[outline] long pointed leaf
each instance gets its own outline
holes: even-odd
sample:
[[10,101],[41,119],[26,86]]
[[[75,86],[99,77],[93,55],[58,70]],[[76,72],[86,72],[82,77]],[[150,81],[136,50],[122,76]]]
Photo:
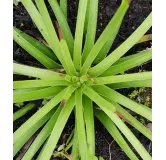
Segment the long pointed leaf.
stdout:
[[76,30],[75,34],[74,49],[74,56],[73,54],[74,58],[73,56],[74,60],[74,64],[76,68],[77,71],[78,69],[78,72],[81,68],[81,62],[82,46],[83,35],[84,27],[85,20],[86,14],[86,12],[87,2],[88,4],[87,0],[80,0],[79,3],[78,13],[77,18]]
[[13,143],[16,143],[19,139],[22,136],[31,128],[44,116],[58,104],[63,98],[64,94],[66,90],[65,88],[63,91],[62,91],[58,94],[52,99],[44,106],[37,112],[27,121],[14,133],[13,139]]
[[61,52],[60,46],[59,44],[59,40],[55,31],[54,27],[52,23],[47,9],[45,5],[44,1],[36,0],[38,1],[36,1],[39,8],[40,14],[37,9],[31,0],[23,0],[21,1],[24,6],[30,15],[32,19],[36,25],[40,32],[48,43],[50,47],[56,55],[60,61],[63,65],[64,68],[66,68]]
[[31,55],[35,58],[42,64],[46,67],[50,69],[53,68],[58,68],[56,69],[62,68],[62,66],[55,62],[51,59],[48,57],[34,46],[25,39],[21,34],[21,32],[16,31],[18,30],[13,29],[13,37],[16,42]]
[[143,146],[135,136],[125,124],[116,114],[108,110],[103,111],[109,116],[109,117],[116,125],[125,136],[135,149],[142,158],[143,159],[147,160],[151,160],[152,159],[148,152],[146,150]]
[[116,115],[115,110],[114,111],[111,109],[112,107],[116,108],[113,104],[108,102],[108,101],[104,99],[104,100],[99,102],[98,98],[99,96],[97,98],[97,95],[95,99],[95,97],[92,97],[96,94],[95,91],[94,91],[85,85],[84,86],[83,91],[89,98],[93,99],[94,102],[106,113],[122,132],[133,146],[143,159],[145,159],[150,160],[151,158],[147,151],[145,149],[142,145],[132,133],[129,129],[120,118]]
[[[48,0],[49,3],[52,8],[53,11],[58,21],[58,23],[60,26],[63,36],[66,41],[70,51],[70,52],[72,56],[73,51],[74,43],[73,37],[68,24],[67,21],[67,20],[64,13],[63,12],[58,3],[57,0]],[[63,4],[65,3],[67,2],[63,2]]]
[[120,75],[112,76],[100,77],[94,78],[93,81],[86,82],[89,84],[94,85],[110,84],[113,83],[128,82],[133,81],[137,81],[142,80],[140,81],[147,80],[151,80],[152,78],[152,72],[142,72],[140,73],[136,73],[128,74]]
[[33,109],[35,105],[34,103],[28,103],[28,104],[13,114],[13,121],[14,121],[21,117]]
[[48,88],[46,87],[42,87],[40,88],[32,88],[18,89],[14,89],[13,91],[13,95],[16,94],[24,93],[32,91],[35,91],[41,89]]
[[112,111],[113,112],[117,111],[116,110],[116,108],[110,103],[102,97],[96,92],[91,88],[85,85],[84,85],[82,89],[83,93],[86,95],[92,100],[99,106],[103,106],[104,108],[108,108],[107,109]]
[[89,157],[88,150],[88,146],[86,136],[85,125],[83,112],[82,97],[82,92],[80,88],[78,89],[77,89],[75,94],[76,110],[76,122],[77,120],[76,126],[77,132],[78,142],[80,154],[81,159],[83,160],[87,160]]
[[16,143],[14,143],[13,148],[13,155],[14,157],[17,153],[29,139],[32,135],[33,136],[34,133],[48,120],[55,111],[56,110],[53,110],[48,113],[42,118],[38,121],[37,122],[33,127],[28,130],[25,134],[21,136],[20,134],[20,136]]
[[15,27],[13,27],[15,31],[16,30],[19,34],[20,33],[23,38],[30,43],[32,44],[30,45],[32,45],[39,50],[41,51],[39,52],[41,52],[50,58],[55,61],[57,60],[57,58],[53,51],[48,47],[39,41],[29,35],[24,32],[23,32],[17,28]]
[[[121,73],[127,70],[137,66],[151,59],[152,59],[152,50],[147,50],[149,51],[144,51],[139,53],[134,56],[136,57],[127,60],[122,63],[115,65],[112,66],[101,75],[102,76],[108,76],[116,74]],[[136,56],[137,55],[139,56]]]
[[146,106],[141,105],[135,102],[124,96],[112,89],[108,87],[104,86],[92,86],[92,87],[95,91],[101,95],[102,95],[110,99],[111,100],[116,102],[124,106],[140,115],[146,118],[151,121],[152,119],[152,112],[150,108]]
[[88,23],[87,26],[87,32],[86,37],[85,44],[82,56],[82,63],[84,63],[92,48],[94,44],[95,40],[96,30],[97,25],[97,21],[98,5],[98,0],[89,0],[89,14],[87,11],[86,19],[88,19],[86,23]]
[[87,1],[86,14],[84,26],[84,34],[86,34],[88,26],[89,19],[90,5],[90,1],[92,0],[89,0]]
[[[52,41],[52,37],[49,36],[52,35],[48,32],[51,31],[47,29],[49,28],[47,28],[42,16],[40,14],[35,6],[31,0],[22,0],[21,2],[24,6],[25,8],[28,12],[32,19],[36,25],[40,32],[43,36],[50,46],[52,48],[53,43],[55,42],[55,45],[57,41],[52,42],[54,41]],[[55,37],[54,35],[53,37]],[[58,41],[58,38],[57,39]]]
[[109,27],[111,28],[110,32],[112,36],[110,36],[110,37],[103,47],[102,49],[94,61],[94,64],[97,64],[103,60],[109,51],[110,47],[111,48],[114,41],[118,33],[120,27],[122,23],[122,21],[128,8],[129,8],[130,2],[129,4],[128,0],[122,0],[121,6],[119,8],[117,12],[113,18],[113,20],[111,21],[115,22],[111,24],[113,25]]
[[152,80],[146,80],[140,81],[142,80],[138,81],[133,81],[127,82],[113,83],[106,86],[108,86],[113,89],[130,88],[135,87],[133,88],[138,87],[152,87]]
[[122,119],[123,119],[128,123],[134,127],[144,135],[150,140],[152,140],[152,132],[140,122],[136,119],[128,112],[119,105],[116,103],[112,101],[111,102],[112,104],[116,106],[117,110],[117,114],[119,114]]
[[[71,156],[72,154],[72,160],[78,160],[79,153],[79,149],[78,142],[77,131],[75,127],[74,136],[74,143],[73,141],[72,151]],[[76,124],[75,123],[75,125],[76,125]]]
[[48,79],[61,80],[67,78],[69,78],[70,79],[68,75],[63,74],[48,70],[44,69],[42,69],[38,68],[25,65],[14,63],[13,64],[13,71],[19,74],[33,77],[44,79]]
[[18,94],[18,92],[13,94],[13,103],[16,103],[28,101],[36,100],[45,98],[56,95],[58,93],[64,89],[64,87],[48,87],[50,88],[46,88],[32,91],[28,91],[23,93],[19,92]]
[[70,73],[68,74],[72,75],[76,75],[74,76],[78,75],[74,66],[74,64],[71,58],[71,57],[67,44],[65,40],[61,40],[60,44],[61,46],[62,53],[65,60],[67,66]]
[[[86,74],[92,63],[95,59],[103,47],[108,41],[109,39],[110,44],[111,46],[111,44],[115,38],[118,31],[121,23],[123,19],[123,17],[129,6],[128,2],[125,0],[123,0],[123,1],[117,12],[116,12],[114,16],[109,23],[102,34],[101,35],[93,47],[86,60],[81,70],[81,75],[82,75]],[[115,32],[110,32],[112,30]]]
[[62,132],[68,119],[70,115],[72,110],[73,110],[75,103],[74,99],[74,95],[72,95],[63,107],[59,116],[56,122],[49,138],[48,141],[47,141],[43,151],[42,150],[42,154],[40,156],[40,160],[49,160],[52,154],[55,147],[56,146]]
[[115,50],[106,58],[97,65],[96,66],[92,68],[88,71],[89,75],[94,76],[98,76],[102,74],[105,71],[121,57],[134,45],[135,45],[136,42],[148,31],[152,24],[152,14],[149,14],[149,15],[144,21],[130,37],[124,42]]
[[98,111],[100,110],[95,109],[95,116],[101,121],[104,126],[113,137],[115,140],[127,155],[131,160],[138,160],[138,159],[131,149],[130,148],[124,139],[121,134],[118,130],[115,125],[112,121],[103,111]]
[[62,109],[62,107],[60,106],[53,115],[49,121],[48,123],[47,121],[47,123],[38,135],[37,137],[26,153],[22,159],[23,160],[31,160],[32,158],[39,149],[41,146],[43,144],[50,134],[54,126],[56,121],[57,121],[59,115]]
[[91,157],[94,157],[95,155],[95,136],[94,121],[93,106],[92,102],[89,98],[84,95],[83,98],[83,103],[84,101],[83,105],[84,111],[84,116],[86,128],[87,141],[88,145],[88,149]]
[[69,86],[71,83],[67,81],[61,80],[56,80],[58,81],[52,80],[24,80],[20,81],[14,81],[13,84],[13,89],[30,88],[44,87],[55,86]]

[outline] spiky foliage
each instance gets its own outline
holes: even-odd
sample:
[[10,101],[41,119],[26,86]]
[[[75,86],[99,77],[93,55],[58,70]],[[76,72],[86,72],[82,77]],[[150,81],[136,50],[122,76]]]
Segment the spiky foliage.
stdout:
[[[52,8],[58,22],[64,39],[59,40],[45,4],[44,0],[35,0],[37,6],[30,0],[21,0],[21,2],[29,13],[33,21],[49,46],[45,45],[25,33],[14,27],[14,40],[23,48],[43,65],[47,69],[42,69],[15,63],[13,65],[14,74],[18,74],[33,77],[38,79],[17,81],[13,81],[14,93],[13,103],[24,102],[52,97],[48,102],[31,117],[18,129],[15,131],[13,140],[14,148],[14,156],[28,140],[39,128],[43,127],[38,135],[21,160],[30,160],[42,146],[42,149],[37,159],[42,160],[49,160],[52,155],[68,119],[73,109],[75,114],[75,127],[70,137],[67,148],[72,147],[72,159],[91,160],[98,159],[95,155],[95,143],[94,116],[96,116],[106,128],[130,159],[134,160],[138,160],[137,156],[132,151],[123,137],[124,135],[141,157],[146,160],[150,160],[151,156],[127,126],[125,122],[129,123],[149,139],[153,138],[151,131],[142,124],[127,111],[130,110],[138,114],[151,121],[152,117],[152,113],[150,108],[146,106],[137,103],[117,92],[116,89],[122,88],[139,87],[151,87],[152,72],[148,72],[118,75],[121,73],[145,62],[152,58],[152,50],[147,50],[125,57],[121,58],[124,54],[138,42],[150,28],[152,23],[150,14],[129,38],[125,41],[116,49],[111,53],[107,54],[117,35],[125,14],[129,7],[131,1],[127,0],[123,0],[119,8],[97,41],[95,41],[98,7],[98,0],[80,0],[79,5],[75,35],[74,39],[67,22],[67,0],[61,0],[60,6],[56,0],[47,0]],[[85,43],[83,43],[83,38],[85,34]],[[17,116],[21,117],[23,114]]]

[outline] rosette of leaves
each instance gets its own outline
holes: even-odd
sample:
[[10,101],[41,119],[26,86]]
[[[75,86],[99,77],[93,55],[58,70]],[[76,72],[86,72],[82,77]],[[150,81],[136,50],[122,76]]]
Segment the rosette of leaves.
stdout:
[[[94,115],[98,118],[129,158],[133,160],[138,160],[137,156],[130,148],[128,143],[130,143],[142,159],[149,160],[152,158],[144,147],[128,127],[125,122],[134,127],[151,141],[152,135],[151,131],[131,115],[128,109],[150,121],[152,120],[152,112],[149,107],[137,103],[117,92],[116,89],[135,87],[151,87],[152,72],[146,72],[120,75],[120,73],[144,63],[152,58],[152,50],[146,50],[128,56],[124,56],[144,35],[150,28],[152,24],[151,13],[135,31],[132,35],[127,38],[122,44],[111,53],[108,53],[117,35],[125,14],[130,5],[131,1],[127,0],[122,0],[121,4],[117,11],[112,18],[99,38],[95,41],[98,7],[98,0],[80,0],[79,5],[76,25],[75,36],[72,35],[67,20],[67,0],[61,0],[60,4],[55,0],[48,0],[59,24],[63,36],[62,40],[58,38],[56,31],[50,17],[44,0],[35,0],[35,4],[30,0],[21,0],[21,2],[26,9],[48,45],[44,44],[27,34],[14,27],[13,32],[14,40],[24,49],[41,63],[46,68],[43,69],[16,63],[13,64],[13,70],[15,74],[33,77],[38,79],[15,81],[13,82],[14,94],[13,102],[17,103],[53,97],[48,102],[14,132],[13,145],[14,143],[14,156],[35,132],[43,127],[21,160],[31,160],[36,153],[40,151],[37,159],[42,160],[49,160],[51,157],[61,135],[67,121],[72,111],[74,111],[75,117],[75,126],[71,143],[71,154],[72,160],[89,160],[98,159],[95,155],[95,144]],[[124,140],[123,136],[127,137]]]

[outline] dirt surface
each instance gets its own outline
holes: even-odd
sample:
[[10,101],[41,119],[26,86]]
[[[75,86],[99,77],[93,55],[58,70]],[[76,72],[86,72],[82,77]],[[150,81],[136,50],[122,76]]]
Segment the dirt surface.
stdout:
[[[124,19],[118,35],[110,51],[114,50],[118,46],[127,38],[129,37],[148,15],[152,9],[152,0],[133,0],[129,9]],[[94,120],[96,121],[95,130],[96,128],[96,156],[103,156],[105,160],[109,160],[111,155],[111,160],[127,160],[129,159],[116,143],[117,142],[113,142],[113,139],[103,126],[98,120]],[[96,39],[100,35],[117,9],[121,1],[122,0],[99,0],[99,8],[97,34]],[[16,27],[21,29],[23,31],[36,37],[41,36],[37,29],[31,20],[31,19],[22,5],[17,6],[13,6],[14,13],[13,16],[13,23]],[[40,64],[32,57],[21,48],[14,41],[13,54],[13,59],[18,62],[29,65],[42,67],[44,67]],[[68,0],[68,20],[71,30],[74,36],[76,20],[78,1],[74,0]],[[14,131],[32,115],[37,109],[37,108],[41,106],[41,101],[35,101],[37,107],[31,112],[19,120],[15,121],[14,126]],[[150,141],[137,131],[132,128],[131,129],[137,137],[147,149],[151,154],[151,150],[152,152]],[[151,47],[151,42],[140,44],[133,47],[126,55],[129,55]],[[140,70],[144,70],[151,71],[152,69],[151,64],[153,63],[149,62],[141,66],[135,68],[128,72],[137,72]],[[70,121],[64,131],[64,135],[68,132],[68,128],[70,128],[74,122],[72,117]],[[124,89],[119,91],[127,96],[132,92],[132,89],[128,90],[129,89]],[[14,76],[14,80],[23,79],[26,77],[19,76]],[[50,10],[50,14],[53,21],[55,21],[54,13]],[[14,111],[18,110],[14,106]],[[150,29],[147,33],[151,33]],[[60,139],[60,143],[64,140]],[[58,160],[57,157],[53,159]],[[108,146],[112,143],[111,147]]]

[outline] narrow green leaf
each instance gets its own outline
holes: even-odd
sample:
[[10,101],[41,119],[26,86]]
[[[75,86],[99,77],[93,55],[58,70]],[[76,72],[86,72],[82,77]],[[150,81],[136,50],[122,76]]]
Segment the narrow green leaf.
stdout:
[[27,92],[34,91],[41,89],[48,88],[46,87],[43,87],[39,88],[31,88],[19,89],[15,89],[13,90],[13,94],[18,94]]
[[76,129],[73,129],[69,137],[66,142],[66,146],[67,145],[72,141],[74,134],[74,130]]
[[103,106],[103,107],[108,109],[112,111],[113,112],[117,111],[116,110],[116,108],[102,97],[96,92],[91,88],[85,85],[84,85],[82,89],[83,93],[86,95],[92,100],[99,106]]
[[129,74],[120,75],[112,76],[100,77],[94,78],[93,81],[88,81],[87,84],[96,85],[108,84],[115,83],[125,82],[136,81],[151,80],[152,78],[152,72],[143,72],[139,73],[135,73]]
[[55,43],[56,49],[57,47],[56,45],[60,44],[59,43],[58,37],[57,35],[53,24],[48,11],[44,0],[35,0],[36,4],[42,18],[47,29],[49,35],[49,39],[51,43],[50,43],[52,47],[53,43],[53,42]]
[[60,73],[55,72],[50,70],[44,69],[42,69],[38,68],[25,65],[14,63],[13,64],[13,71],[19,74],[20,74],[28,76],[33,77],[44,79],[62,80],[63,78],[65,81],[65,78],[70,79],[70,76]]
[[98,93],[103,96],[108,98],[113,101],[120,104],[133,111],[142,116],[151,121],[152,119],[152,110],[148,107],[137,103],[126,97],[112,89],[103,85],[101,86],[92,86],[93,89]]
[[63,80],[23,80],[19,81],[13,81],[13,89],[29,88],[45,87],[54,86],[69,86],[71,83],[67,81]]
[[[123,0],[121,5],[118,10],[113,17],[97,41],[90,52],[81,70],[81,75],[85,75],[90,67],[92,63],[95,59],[101,50],[108,41],[109,40],[110,45],[112,44],[116,36],[119,29],[121,23],[123,19],[123,17],[129,6],[129,4],[125,1],[127,0]],[[110,32],[110,30],[112,31],[114,32]]]
[[[66,102],[67,102],[72,95],[72,94],[75,90],[76,88],[72,86],[69,86],[66,90],[65,94],[64,92],[63,100],[62,100],[60,105],[61,107],[65,107]],[[42,150],[39,155],[37,159],[38,160],[40,160],[43,154],[43,152],[45,152],[47,142],[42,149]]]
[[35,105],[34,103],[28,103],[28,104],[13,114],[13,121],[14,121],[21,117],[33,109]]
[[54,126],[56,121],[57,121],[59,115],[62,109],[62,107],[60,106],[53,115],[49,121],[48,123],[47,121],[47,123],[38,135],[37,137],[26,153],[23,157],[22,160],[31,160],[37,151],[38,151],[42,144],[43,144],[50,134]]
[[78,142],[80,154],[81,159],[83,160],[87,160],[89,157],[88,150],[88,146],[86,136],[85,125],[83,112],[82,97],[82,92],[80,88],[78,89],[77,89],[75,94],[76,110],[76,122],[77,120],[76,126],[77,132]]
[[120,118],[124,118],[125,121],[134,127],[144,135],[150,140],[152,140],[152,132],[140,122],[136,119],[128,112],[124,109],[118,104],[112,101],[111,102],[115,107],[116,105],[117,111],[118,115],[119,114],[119,112],[122,117]]
[[57,58],[53,51],[48,47],[42,43],[31,36],[27,34],[24,32],[23,32],[17,28],[15,27],[13,27],[15,31],[17,31],[24,39],[30,43],[32,44],[30,45],[32,45],[39,50],[41,51],[39,52],[41,52],[47,56],[51,59],[55,61],[57,60]]
[[20,32],[16,32],[18,31],[14,29],[13,32],[13,37],[16,42],[31,55],[35,58],[42,64],[46,67],[50,69],[55,68],[55,69],[57,68],[58,69],[63,67],[48,57],[42,52],[34,46],[23,37]]
[[28,91],[23,93],[19,92],[13,94],[13,103],[16,103],[28,101],[36,100],[45,98],[56,95],[58,93],[64,89],[64,87],[50,87],[42,89],[32,91]]
[[86,13],[84,27],[84,34],[86,34],[88,26],[89,19],[90,5],[91,0],[88,0],[87,2]]
[[37,9],[31,0],[23,0],[21,1],[24,6],[28,12],[32,19],[36,25],[40,32],[43,36],[49,45],[50,47],[56,55],[60,61],[63,65],[65,68],[65,64],[63,58],[62,60],[61,48],[60,50],[59,40],[56,33],[53,25],[51,20],[47,9],[45,5],[44,1],[38,0],[36,0],[36,3],[38,7],[39,11]]
[[63,56],[66,64],[68,68],[70,76],[71,75],[76,75],[74,76],[78,75],[74,66],[74,64],[71,58],[71,57],[67,44],[65,40],[61,40],[60,43]]
[[126,12],[129,7],[129,5],[128,0],[122,0],[121,4],[117,12],[116,14],[115,12],[115,16],[112,19],[112,25],[110,26],[111,30],[110,28],[111,32],[110,31],[111,35],[110,37],[101,50],[94,61],[94,64],[97,64],[103,60],[106,56],[112,46],[113,43],[118,33],[119,29],[121,25]]
[[66,152],[73,146],[74,138],[72,136],[72,138],[68,145],[66,146],[65,151]]
[[[43,13],[42,17],[35,6],[31,0],[21,0],[21,1],[25,8],[28,12],[30,16],[36,25],[40,32],[43,36],[50,46],[52,48],[53,41],[52,43],[52,41],[49,33],[45,23],[43,19],[44,17],[43,15],[45,14]],[[44,7],[40,8],[40,9],[44,9],[42,8]],[[56,45],[56,40],[55,43]]]
[[67,19],[67,0],[60,0],[60,7],[63,12],[66,19]]
[[106,58],[97,65],[89,70],[88,73],[89,75],[94,76],[98,76],[102,74],[105,71],[121,57],[133,46],[134,46],[139,39],[148,31],[152,24],[152,14],[149,14],[149,15],[144,21],[130,37],[124,42],[115,50]]
[[[72,154],[71,152],[72,158],[72,160],[78,160],[79,152],[78,139],[77,134],[77,130],[75,127],[74,136],[74,140],[72,148]],[[76,124],[75,125],[76,127]]]
[[115,124],[120,130],[132,145],[138,153],[142,158],[143,159],[147,160],[151,160],[152,159],[148,152],[146,150],[143,146],[131,131],[119,117],[114,113],[108,110],[106,111],[105,109],[105,112],[109,117]]
[[96,92],[89,88],[85,85],[84,84],[83,90],[84,94],[85,94],[90,98],[92,99],[93,97],[93,100],[111,119],[118,127],[126,137],[133,146],[143,159],[145,159],[150,160],[151,158],[147,151],[145,149],[142,145],[132,133],[120,118],[114,113],[116,111],[112,111],[111,107],[117,108],[112,104],[107,101],[108,100],[103,99],[102,103],[101,100],[102,96],[100,99],[100,102],[98,102],[98,97],[100,96],[96,97],[98,96],[92,97],[94,96]]
[[15,142],[17,143],[14,143],[13,148],[13,158],[17,153],[23,146],[33,135],[46,121],[50,118],[55,111],[56,110],[53,110],[48,113],[42,118],[38,121],[37,122],[35,125],[26,132],[25,133],[24,135],[20,135],[19,139]]
[[95,136],[94,121],[93,106],[92,102],[89,98],[84,95],[83,97],[83,101],[84,115],[86,130],[87,139],[88,147],[89,152],[91,157],[94,157],[95,155]]
[[16,143],[19,139],[22,136],[27,132],[28,132],[29,129],[33,128],[34,125],[44,116],[58,104],[63,98],[64,94],[66,90],[65,88],[64,90],[59,93],[53,98],[44,106],[37,112],[27,121],[14,133],[13,138],[13,143]]
[[69,117],[74,107],[75,103],[74,99],[74,95],[73,94],[65,104],[62,109],[60,114],[56,122],[49,138],[48,141],[47,141],[43,151],[42,151],[40,156],[40,160],[49,160],[52,154],[54,149],[56,146],[62,132]]
[[133,88],[138,87],[152,87],[152,80],[144,80],[142,81],[133,81],[127,82],[113,83],[106,86],[108,86],[113,89],[129,88],[135,87]]
[[78,13],[77,18],[76,30],[75,34],[74,49],[74,64],[76,68],[77,71],[78,69],[78,72],[81,68],[81,62],[82,46],[83,35],[84,27],[85,20],[86,14],[86,12],[87,2],[88,4],[87,0],[80,0],[79,3]]
[[121,63],[116,65],[111,66],[111,67],[104,72],[101,76],[108,76],[116,74],[121,73],[127,70],[142,64],[143,63],[151,59],[152,59],[152,50],[147,50],[149,51],[144,51],[136,54],[136,56]]
[[82,63],[84,63],[94,44],[95,40],[96,32],[97,22],[98,6],[98,0],[89,0],[88,3],[89,9],[87,9],[86,16],[86,20],[85,25],[87,29],[85,44],[82,56]]
[[113,137],[115,140],[127,155],[131,160],[138,160],[138,159],[131,149],[130,148],[126,142],[117,128],[110,118],[102,111],[95,109],[95,116],[101,121],[104,126]]
[[[64,13],[63,14],[63,10],[60,7],[57,1],[58,0],[48,0],[49,3],[52,8],[53,11],[58,21],[59,26],[60,26],[63,36],[66,41],[70,51],[70,52],[72,56],[73,51],[74,43],[73,37],[68,24],[67,21],[67,20]],[[63,4],[67,3],[68,2],[63,2]],[[61,1],[63,0],[59,0]]]

